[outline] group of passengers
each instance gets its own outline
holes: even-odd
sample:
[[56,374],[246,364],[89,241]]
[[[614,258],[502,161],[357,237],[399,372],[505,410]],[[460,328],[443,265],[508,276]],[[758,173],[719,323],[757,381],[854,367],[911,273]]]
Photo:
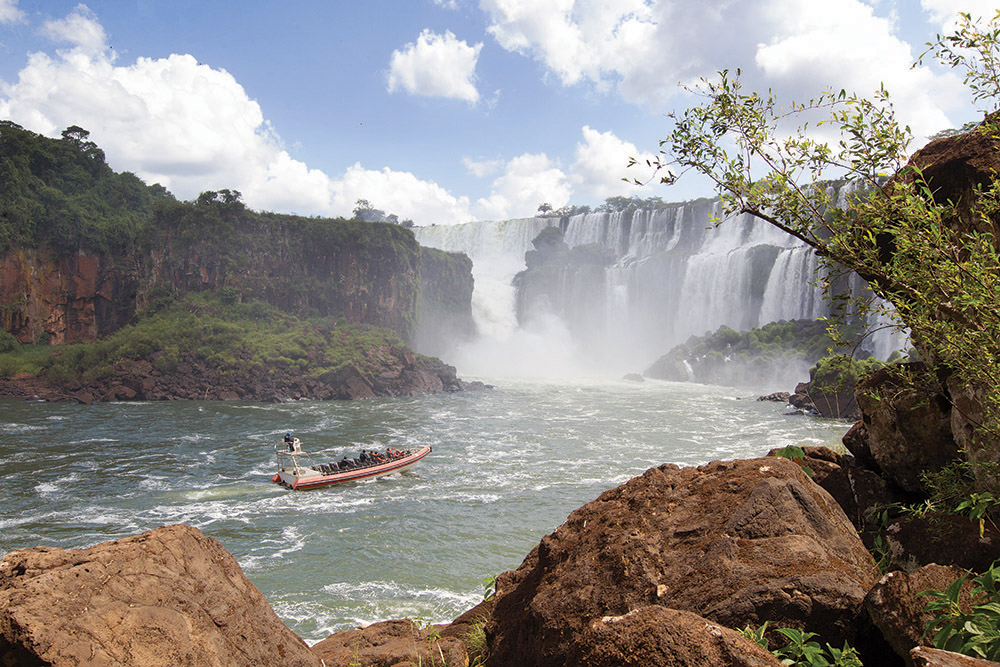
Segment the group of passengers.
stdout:
[[[387,448],[384,453],[373,450],[362,450],[358,458],[345,458],[338,462],[333,462],[312,467],[325,474],[334,474],[341,471],[378,465],[400,459],[410,455],[409,451]],[[290,452],[297,452],[301,450],[298,444],[298,439],[292,437],[290,432],[285,434],[284,441]]]
[[358,458],[345,458],[338,462],[332,462],[328,465],[320,465],[320,471],[329,474],[333,474],[342,471],[368,467],[382,464],[408,456],[410,452],[387,448],[384,453],[372,450],[362,450]]

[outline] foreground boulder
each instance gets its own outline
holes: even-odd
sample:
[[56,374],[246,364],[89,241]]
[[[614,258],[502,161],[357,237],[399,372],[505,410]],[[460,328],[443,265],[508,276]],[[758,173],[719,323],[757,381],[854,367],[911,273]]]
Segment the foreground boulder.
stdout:
[[336,665],[350,665],[358,667],[385,667],[417,665],[446,665],[450,667],[466,667],[469,663],[464,643],[455,637],[440,637],[435,628],[422,629],[410,619],[379,622],[363,628],[335,633],[313,646],[312,650],[329,667]]
[[678,667],[687,666],[715,665],[733,667],[777,667],[783,664],[769,652],[730,629],[718,626],[695,614],[650,604],[618,617],[604,617],[593,620],[581,634],[573,655],[568,658],[567,663],[595,667],[643,667],[654,665]]
[[921,646],[913,649],[910,655],[915,667],[1000,667],[1000,663],[980,659],[942,650]]
[[176,525],[84,549],[38,547],[14,551],[0,560],[0,665],[93,665],[178,666],[253,665],[320,666],[320,661],[302,640],[283,624],[254,585],[247,580],[234,558],[216,541],[192,527]]
[[571,657],[582,655],[595,618],[624,616],[651,605],[691,612],[732,629],[769,621],[776,627],[790,626],[819,633],[823,640],[839,646],[846,640],[856,643],[863,632],[860,610],[863,599],[878,577],[878,570],[847,517],[831,497],[809,479],[798,465],[785,459],[771,458],[714,463],[694,469],[665,465],[650,470],[573,512],[562,526],[542,540],[517,570],[500,576],[495,610],[486,629],[491,651],[487,665],[555,665],[584,664]]

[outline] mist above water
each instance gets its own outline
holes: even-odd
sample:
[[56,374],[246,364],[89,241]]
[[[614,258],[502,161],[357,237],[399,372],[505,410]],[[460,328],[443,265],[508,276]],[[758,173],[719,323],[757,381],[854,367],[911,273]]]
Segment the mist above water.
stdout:
[[[582,375],[618,375],[646,370],[653,361],[692,335],[703,335],[723,325],[742,331],[780,320],[817,319],[831,311],[816,280],[819,261],[812,249],[785,233],[747,214],[715,226],[718,201],[700,201],[653,210],[579,214],[568,218],[535,218],[416,228],[420,244],[466,254],[472,259],[475,282],[472,312],[480,334],[474,342],[455,345],[445,358],[464,374],[497,377],[562,377]],[[562,227],[568,247],[597,244],[615,257],[607,267],[566,263],[530,276],[530,288],[518,294],[511,281],[525,266],[524,256],[540,231],[553,225]],[[898,346],[898,341],[885,334],[874,350],[887,353]],[[805,380],[802,369],[786,369],[795,375],[789,382]]]

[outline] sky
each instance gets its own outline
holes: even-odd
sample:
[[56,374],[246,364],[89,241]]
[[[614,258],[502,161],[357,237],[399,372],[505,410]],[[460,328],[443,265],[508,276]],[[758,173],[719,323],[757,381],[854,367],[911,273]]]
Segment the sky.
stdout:
[[87,129],[115,170],[132,172],[188,201],[205,190],[236,189],[253,209],[321,216],[349,216],[359,199],[423,226],[532,216],[540,205],[598,205],[611,196],[658,196],[674,202],[713,194],[695,179],[669,187],[653,183],[640,188],[621,179],[649,176],[626,167],[629,157],[649,158],[669,131],[668,114],[697,102],[682,86],[725,69],[742,69],[746,88],[775,91],[785,100],[806,100],[824,90],[846,90],[868,95],[884,83],[919,146],[926,136],[977,118],[957,74],[930,63],[912,67],[928,41],[952,25],[959,10],[992,18],[999,3],[988,0],[587,0],[239,0],[87,0],[0,0],[0,118],[54,138],[72,124]]

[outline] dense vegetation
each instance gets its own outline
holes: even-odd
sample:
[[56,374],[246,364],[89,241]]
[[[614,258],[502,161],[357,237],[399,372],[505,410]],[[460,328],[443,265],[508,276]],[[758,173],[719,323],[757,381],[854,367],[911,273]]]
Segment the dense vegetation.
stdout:
[[117,373],[127,373],[141,363],[150,362],[160,372],[173,373],[180,363],[202,365],[216,375],[252,375],[260,377],[283,374],[315,378],[350,365],[365,374],[376,372],[378,365],[371,351],[383,347],[402,347],[403,341],[387,329],[347,323],[344,319],[322,318],[299,319],[261,302],[240,303],[212,293],[200,293],[157,304],[157,309],[102,341],[62,346],[14,345],[0,355],[0,377],[18,373],[43,374],[57,384],[70,385],[92,382]]
[[75,126],[66,129],[59,140],[49,139],[28,131],[9,121],[0,121],[0,253],[15,247],[36,247],[44,243],[63,252],[85,249],[101,252],[120,250],[140,238],[148,226],[155,200],[172,199],[162,187],[146,185],[131,172],[115,173],[106,163],[103,151],[90,141],[88,132]]

